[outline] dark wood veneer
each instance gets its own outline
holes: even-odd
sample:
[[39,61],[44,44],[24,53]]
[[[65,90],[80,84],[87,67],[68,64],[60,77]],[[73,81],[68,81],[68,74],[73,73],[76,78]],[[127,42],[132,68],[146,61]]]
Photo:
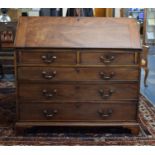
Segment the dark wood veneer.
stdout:
[[15,43],[16,49],[16,67],[17,89],[17,119],[16,126],[17,132],[22,128],[36,126],[122,126],[131,129],[131,133],[138,134],[137,114],[139,95],[140,63],[139,59],[141,48],[137,22],[132,19],[122,18],[118,19],[110,18],[79,18],[39,17],[21,17],[18,24],[17,34]]
[[23,121],[62,121],[90,121],[116,121],[114,122],[121,121],[126,121],[126,120],[130,121],[134,121],[136,118],[136,104],[128,103],[124,104],[126,105],[111,103],[91,103],[93,104],[87,103],[80,103],[76,102],[78,103],[73,103],[67,104],[69,103],[63,103],[63,106],[61,103],[43,104],[36,103],[34,104],[20,104],[20,120]]
[[64,83],[58,84],[37,84],[27,84],[29,83],[21,84],[19,82],[19,98],[21,101],[24,100],[37,100],[42,101],[46,100],[53,101],[57,100],[60,101],[68,101],[73,100],[75,101],[82,100],[86,101],[97,100],[136,100],[138,99],[137,95],[138,90],[138,86],[137,83],[129,84],[108,84],[104,83],[97,84],[93,83],[85,84],[76,83],[72,84],[62,84]]
[[66,81],[137,81],[139,74],[137,68],[133,68],[115,67],[72,67],[33,67],[19,67],[18,70],[19,76],[19,80],[24,81],[31,81],[33,82],[38,81],[44,82],[42,81],[49,83],[47,82]]

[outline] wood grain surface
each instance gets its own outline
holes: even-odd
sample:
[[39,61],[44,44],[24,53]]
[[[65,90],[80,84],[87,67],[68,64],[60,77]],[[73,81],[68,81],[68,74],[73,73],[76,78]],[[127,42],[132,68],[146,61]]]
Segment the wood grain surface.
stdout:
[[65,17],[67,18],[59,17],[21,17],[18,24],[16,39],[15,44],[16,47],[41,47],[41,48],[45,47],[50,48],[48,47],[65,48],[122,48],[137,49],[141,49],[140,39],[138,29],[138,25],[135,19],[121,18],[114,18],[92,17]]

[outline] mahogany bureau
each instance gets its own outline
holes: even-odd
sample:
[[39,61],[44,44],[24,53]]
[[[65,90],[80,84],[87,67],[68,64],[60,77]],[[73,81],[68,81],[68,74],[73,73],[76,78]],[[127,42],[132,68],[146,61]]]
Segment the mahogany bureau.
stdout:
[[21,17],[18,24],[15,43],[16,51],[16,72],[17,94],[17,120],[16,124],[17,134],[22,129],[37,126],[88,126],[86,127],[107,126],[115,127],[119,126],[131,129],[132,134],[138,134],[139,129],[137,117],[138,111],[140,71],[140,55],[141,49],[140,38],[138,30],[138,25],[134,19],[122,18],[116,18],[72,17]]

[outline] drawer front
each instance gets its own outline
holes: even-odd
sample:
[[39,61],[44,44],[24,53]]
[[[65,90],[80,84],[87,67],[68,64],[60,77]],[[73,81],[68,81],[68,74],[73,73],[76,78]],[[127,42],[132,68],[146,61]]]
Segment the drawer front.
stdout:
[[107,68],[102,67],[98,68],[82,68],[78,67],[74,68],[67,68],[49,67],[25,67],[20,67],[18,68],[19,80],[30,80],[34,81],[38,80],[51,81],[91,81],[116,80],[116,81],[119,80],[123,81],[128,80],[138,80],[139,73],[138,69],[134,68],[117,68],[111,67]]
[[85,52],[81,53],[81,64],[88,65],[135,65],[135,57],[134,53],[119,53],[109,52],[105,53],[107,52],[102,53],[100,52],[86,52],[84,53]]
[[34,51],[24,52],[24,51],[19,53],[19,63],[24,64],[38,64],[55,65],[62,65],[64,64],[69,65],[76,64],[76,52],[68,52],[70,51],[62,52],[33,52]]
[[130,103],[123,104],[109,103],[95,103],[89,104],[91,103],[69,103],[71,104],[66,103],[62,103],[56,104],[57,103],[49,104],[37,104],[33,103],[33,104],[26,103],[24,104],[20,104],[19,109],[20,107],[20,111],[19,116],[20,121],[88,121],[86,120],[93,121],[134,121],[136,118],[136,104]]
[[48,84],[30,84],[26,83],[28,84],[19,84],[19,97],[21,101],[26,100],[49,101],[69,101],[71,100],[76,101],[80,101],[84,100],[89,101],[93,101],[100,100],[98,101],[107,100],[137,100],[138,98],[138,84],[134,83],[130,84],[101,84],[103,83],[97,84]]
[[2,57],[2,59],[0,59],[0,64],[5,65],[12,65],[13,67],[14,63],[13,57],[7,57],[9,58]]

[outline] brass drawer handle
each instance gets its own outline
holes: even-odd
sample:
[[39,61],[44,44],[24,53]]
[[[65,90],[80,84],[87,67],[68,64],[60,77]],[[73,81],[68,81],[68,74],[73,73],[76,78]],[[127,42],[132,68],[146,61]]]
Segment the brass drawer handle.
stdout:
[[6,31],[2,31],[0,35],[0,38],[1,42],[13,42],[13,32],[8,30],[4,30]]
[[115,74],[116,73],[112,72],[108,75],[106,73],[102,72],[99,73],[101,78],[105,80],[109,80],[112,79]]
[[55,88],[52,93],[49,92],[45,89],[43,90],[42,91],[43,96],[44,96],[49,99],[50,98],[52,98],[57,92],[57,90]]
[[56,109],[52,110],[49,110],[51,111],[45,110],[43,110],[43,112],[44,116],[48,119],[53,118],[58,112],[58,110]]
[[55,77],[57,72],[55,71],[50,72],[44,71],[42,71],[42,74],[43,78],[48,79],[53,79]]
[[113,110],[112,109],[102,110],[104,109],[99,109],[97,112],[101,118],[106,118],[111,116],[113,112]]
[[108,64],[112,62],[115,58],[114,56],[110,55],[105,55],[107,56],[102,56],[100,57],[100,61],[105,64]]
[[106,99],[110,98],[115,91],[113,90],[115,89],[110,89],[106,91],[107,90],[100,89],[99,92],[100,96],[104,99]]
[[41,57],[44,63],[49,63],[47,64],[52,63],[56,60],[57,57],[50,54],[45,54],[47,55],[44,55]]

